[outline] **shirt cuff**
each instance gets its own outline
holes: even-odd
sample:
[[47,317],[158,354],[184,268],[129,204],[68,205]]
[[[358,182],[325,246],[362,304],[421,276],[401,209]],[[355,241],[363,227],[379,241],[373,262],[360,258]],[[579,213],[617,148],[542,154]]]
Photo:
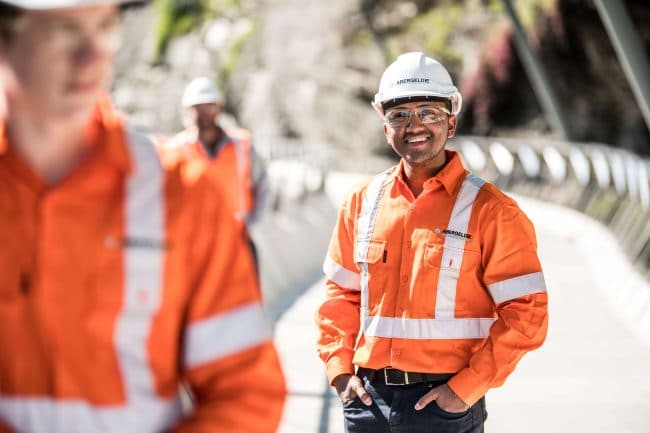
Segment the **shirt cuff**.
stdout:
[[489,388],[489,382],[479,376],[469,368],[465,368],[459,372],[448,381],[448,385],[456,395],[468,405],[471,406],[486,394]]
[[354,366],[351,361],[351,359],[347,360],[342,359],[337,357],[338,358],[332,358],[327,362],[326,367],[326,371],[329,383],[331,385],[336,377],[342,374],[354,374]]

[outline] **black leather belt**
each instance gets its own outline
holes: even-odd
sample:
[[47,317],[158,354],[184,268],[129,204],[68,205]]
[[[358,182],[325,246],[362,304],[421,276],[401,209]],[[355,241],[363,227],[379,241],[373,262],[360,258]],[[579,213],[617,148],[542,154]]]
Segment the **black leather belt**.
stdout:
[[385,368],[377,371],[383,375],[386,385],[406,385],[427,382],[441,382],[446,381],[451,378],[454,374],[444,373],[428,373],[406,372],[391,368]]

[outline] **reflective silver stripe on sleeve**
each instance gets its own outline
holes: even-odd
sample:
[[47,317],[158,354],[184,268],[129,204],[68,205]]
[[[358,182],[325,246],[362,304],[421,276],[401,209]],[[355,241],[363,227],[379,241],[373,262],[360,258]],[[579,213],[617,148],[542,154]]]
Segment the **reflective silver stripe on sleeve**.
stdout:
[[210,362],[216,361],[250,348],[260,345],[271,340],[271,333],[270,326],[266,319],[262,306],[259,302],[253,302],[207,318],[192,324],[187,328],[185,336],[184,365],[189,368],[197,367]]
[[487,286],[492,297],[495,303],[499,303],[536,293],[546,292],[546,287],[543,274],[542,272],[536,272],[489,284]]
[[[435,308],[435,318],[440,319],[449,319],[454,317],[457,287],[460,269],[462,263],[466,239],[461,237],[447,234],[445,238],[437,288],[437,292]],[[469,172],[463,182],[455,202],[447,228],[448,231],[466,233],[469,223],[474,202],[479,190],[486,182],[482,179]]]
[[345,288],[353,290],[360,290],[360,274],[349,270],[336,263],[328,254],[323,265],[323,271],[327,278],[339,286]]

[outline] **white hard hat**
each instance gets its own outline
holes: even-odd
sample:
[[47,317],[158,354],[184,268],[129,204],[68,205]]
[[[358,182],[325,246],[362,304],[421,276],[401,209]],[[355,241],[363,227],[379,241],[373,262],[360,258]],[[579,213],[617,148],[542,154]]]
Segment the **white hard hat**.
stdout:
[[0,0],[0,3],[6,4],[27,10],[40,10],[59,9],[80,7],[93,6],[108,4],[122,5],[136,3],[145,3],[145,0]]
[[222,104],[223,98],[221,94],[211,80],[205,77],[200,77],[193,80],[187,85],[182,98],[182,103],[183,107],[188,108],[195,105],[209,103]]
[[375,96],[373,106],[382,114],[384,104],[391,102],[408,102],[408,98],[424,98],[429,97],[446,99],[450,101],[452,114],[459,114],[462,104],[462,97],[452,81],[450,74],[438,61],[420,52],[411,52],[400,55],[385,71],[380,81],[379,90]]

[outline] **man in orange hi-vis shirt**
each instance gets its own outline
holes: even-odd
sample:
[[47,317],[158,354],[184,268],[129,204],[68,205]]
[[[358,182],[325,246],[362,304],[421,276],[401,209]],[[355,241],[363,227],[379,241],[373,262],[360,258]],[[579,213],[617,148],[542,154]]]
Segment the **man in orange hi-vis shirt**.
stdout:
[[[233,127],[225,128],[219,123],[223,108],[223,96],[208,77],[197,77],[186,86],[182,99],[186,129],[167,140],[159,140],[157,147],[164,160],[186,160],[194,173],[203,173],[214,182],[221,184],[226,198],[234,212],[235,218],[243,223],[247,229],[252,227],[260,218],[265,208],[269,193],[266,169],[264,163],[254,149],[249,131]],[[248,241],[257,263],[257,255],[255,245],[249,236]]]
[[223,108],[223,95],[207,77],[200,77],[190,81],[183,94],[182,103],[187,128],[164,143],[164,151],[174,154],[174,152],[182,154],[185,158],[202,161],[206,165],[208,176],[217,178],[222,184],[237,218],[249,225],[257,221],[264,209],[268,195],[268,184],[265,166],[252,144],[250,133],[245,129],[232,127],[226,128],[221,126],[219,121]]
[[482,432],[486,415],[484,396],[490,388],[501,385],[525,353],[542,345],[547,332],[547,300],[545,284],[537,253],[533,226],[512,198],[465,170],[457,153],[444,149],[448,139],[454,136],[462,99],[444,66],[421,53],[405,53],[385,70],[373,105],[382,119],[387,141],[401,158],[401,163],[354,189],[341,208],[324,266],[327,282],[327,299],[316,314],[320,332],[317,349],[326,366],[327,374],[342,401],[346,432]]
[[[272,433],[279,423],[285,397],[284,380],[261,305],[251,257],[241,229],[213,183],[202,177],[186,176],[182,166],[161,166],[150,138],[128,127],[104,95],[119,40],[120,8],[131,2],[116,0],[0,0],[0,77],[7,109],[0,123],[0,430],[4,432],[45,433],[243,432]],[[182,405],[179,396],[181,384],[190,391],[192,405]]]

